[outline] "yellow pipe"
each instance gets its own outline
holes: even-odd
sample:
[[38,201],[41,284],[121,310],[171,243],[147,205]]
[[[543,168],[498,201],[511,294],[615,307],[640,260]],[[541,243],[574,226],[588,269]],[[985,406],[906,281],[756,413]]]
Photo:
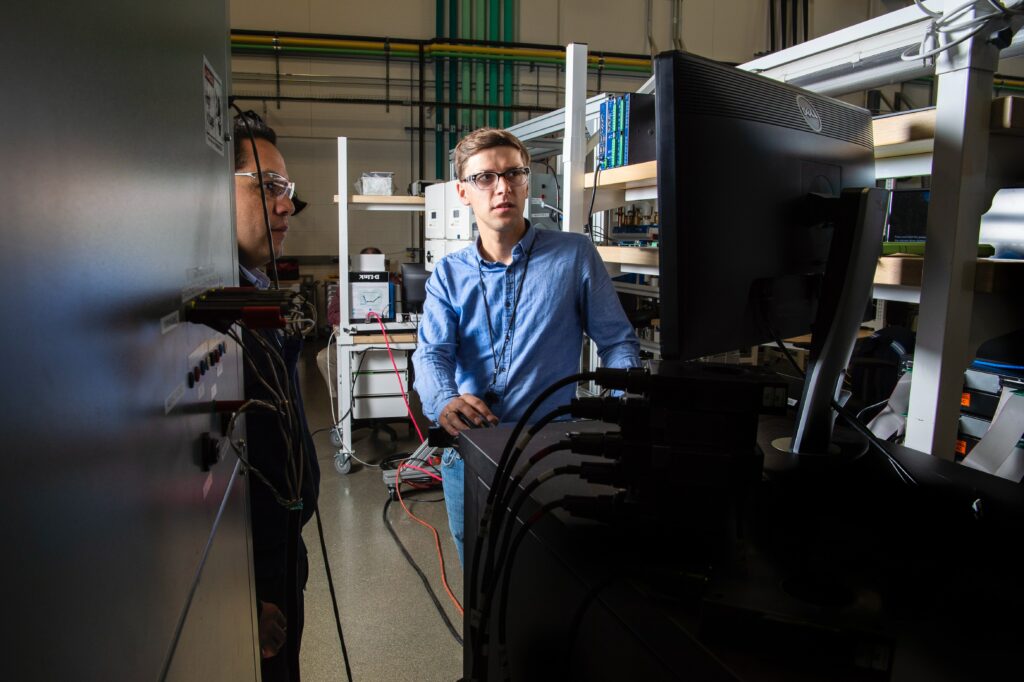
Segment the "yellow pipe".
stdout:
[[448,52],[460,52],[482,54],[494,54],[498,55],[555,58],[565,58],[565,51],[528,48],[503,48],[456,44],[433,44],[430,48]]
[[[320,38],[278,37],[258,35],[233,34],[231,38],[233,42],[285,47],[320,47],[344,49],[365,49],[409,53],[418,53],[419,45],[414,43],[388,42]],[[442,43],[427,46],[425,51],[428,56],[432,50],[464,53],[468,56],[477,55],[500,55],[507,56],[564,59],[565,51],[529,48],[505,48]],[[650,67],[650,60],[616,57],[602,57],[590,55],[588,59],[588,63],[595,64],[601,63],[611,66],[623,66]]]
[[588,56],[588,63],[602,63],[608,65],[633,66],[651,68],[651,61],[648,59],[640,59],[613,57],[604,57]]
[[280,37],[236,34],[232,36],[232,41],[244,42],[253,44],[276,45],[283,47],[295,46],[310,47],[322,47],[346,49],[369,49],[399,51],[403,52],[418,53],[418,44],[395,42],[388,43],[373,41],[288,37]]

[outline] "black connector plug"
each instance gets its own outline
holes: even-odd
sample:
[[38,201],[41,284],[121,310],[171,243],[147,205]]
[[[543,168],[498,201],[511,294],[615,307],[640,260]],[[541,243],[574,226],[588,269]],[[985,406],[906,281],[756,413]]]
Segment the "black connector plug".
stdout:
[[579,475],[582,479],[594,484],[611,486],[621,488],[626,487],[629,483],[629,478],[627,473],[619,463],[585,462],[580,462],[579,467]]
[[574,517],[585,518],[604,523],[608,523],[622,518],[626,508],[623,493],[612,495],[586,496],[565,496],[562,501],[564,509]]
[[236,323],[241,322],[251,329],[279,329],[287,327],[286,317],[295,306],[296,292],[282,290],[259,290],[254,288],[232,287],[225,287],[207,291],[187,301],[183,307],[181,317],[188,322],[206,325],[225,334]]
[[[571,452],[579,454],[597,456],[613,459],[619,459],[624,453],[626,443],[619,432],[597,433],[588,433],[572,432],[568,434],[569,446]],[[634,444],[630,444],[630,448],[636,447]]]
[[619,423],[625,419],[646,413],[649,409],[649,401],[641,398],[602,397],[604,398],[576,398],[571,401],[571,415],[576,418],[591,419],[613,423]]
[[604,388],[612,390],[620,390],[630,393],[642,393],[649,389],[651,380],[651,374],[647,369],[640,367],[621,369],[600,367],[596,371],[595,383]]

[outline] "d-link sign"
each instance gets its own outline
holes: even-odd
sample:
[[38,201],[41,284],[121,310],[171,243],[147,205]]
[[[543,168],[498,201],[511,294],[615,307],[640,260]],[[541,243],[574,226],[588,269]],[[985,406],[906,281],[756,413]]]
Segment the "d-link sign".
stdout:
[[796,96],[796,102],[803,117],[811,129],[815,132],[821,132],[822,128],[822,122],[818,113],[814,108],[809,100],[801,95]]

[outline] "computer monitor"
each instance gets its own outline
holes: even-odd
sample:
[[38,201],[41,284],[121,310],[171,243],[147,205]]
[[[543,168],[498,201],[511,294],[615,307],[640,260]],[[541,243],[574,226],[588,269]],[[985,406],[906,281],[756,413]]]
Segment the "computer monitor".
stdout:
[[402,281],[402,297],[403,313],[421,313],[426,294],[425,285],[430,273],[426,271],[424,264],[418,263],[403,263],[401,267]]
[[928,208],[930,201],[930,189],[899,189],[892,191],[889,208],[886,232],[886,241],[895,242],[925,242]]
[[864,317],[885,214],[885,191],[875,189],[871,114],[865,109],[686,53],[666,52],[655,58],[657,174],[660,222],[661,355],[668,368],[675,363],[814,331],[815,339],[799,420],[814,434],[812,448],[827,447],[831,427],[830,402],[853,345],[857,324]]

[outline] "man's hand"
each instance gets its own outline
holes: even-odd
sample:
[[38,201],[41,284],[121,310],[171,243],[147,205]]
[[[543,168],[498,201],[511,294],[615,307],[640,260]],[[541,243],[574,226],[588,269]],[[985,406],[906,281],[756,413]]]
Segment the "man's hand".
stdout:
[[485,402],[476,396],[467,393],[452,399],[442,410],[439,416],[438,422],[450,435],[457,436],[459,432],[470,428],[497,424],[499,420],[497,416],[492,413]]
[[277,605],[265,601],[261,603],[258,626],[261,654],[263,658],[269,658],[275,656],[285,644],[287,637],[286,618]]

